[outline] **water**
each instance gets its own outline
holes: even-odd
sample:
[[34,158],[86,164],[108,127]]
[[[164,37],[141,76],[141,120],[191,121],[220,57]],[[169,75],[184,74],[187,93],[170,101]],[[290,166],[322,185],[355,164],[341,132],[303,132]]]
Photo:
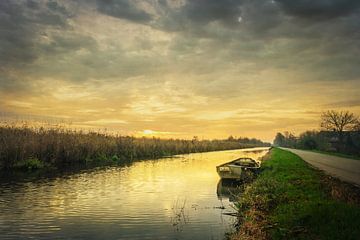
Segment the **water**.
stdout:
[[53,178],[49,178],[33,181],[24,181],[10,182],[3,179],[0,184],[0,239],[7,239],[154,239],[223,239],[225,232],[231,231],[235,218],[221,213],[234,211],[227,196],[217,196],[217,188],[219,181],[215,166],[242,156],[248,156],[255,159],[265,154],[267,148],[250,149],[191,154],[168,158],[139,162],[127,167],[111,167]]

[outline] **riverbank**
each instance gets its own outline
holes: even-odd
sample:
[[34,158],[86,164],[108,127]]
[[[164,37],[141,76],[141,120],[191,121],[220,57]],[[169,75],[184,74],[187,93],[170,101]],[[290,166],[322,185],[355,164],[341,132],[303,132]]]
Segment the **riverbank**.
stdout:
[[243,138],[244,139],[208,140],[198,140],[195,136],[193,140],[174,139],[144,138],[137,138],[129,136],[124,136],[95,132],[86,132],[60,128],[33,128],[26,126],[21,127],[5,126],[0,126],[0,171],[5,170],[36,171],[42,169],[58,170],[77,168],[88,168],[100,166],[129,163],[139,160],[146,159],[153,159],[168,156],[191,153],[238,149],[255,147],[268,146],[269,144],[261,142],[260,140]]
[[235,205],[239,213],[239,225],[238,232],[232,236],[232,240],[243,239],[357,239],[360,234],[360,192],[359,188],[330,177],[322,172],[312,168],[296,155],[281,149],[273,148],[262,165],[263,170],[255,181],[246,187],[245,191]]

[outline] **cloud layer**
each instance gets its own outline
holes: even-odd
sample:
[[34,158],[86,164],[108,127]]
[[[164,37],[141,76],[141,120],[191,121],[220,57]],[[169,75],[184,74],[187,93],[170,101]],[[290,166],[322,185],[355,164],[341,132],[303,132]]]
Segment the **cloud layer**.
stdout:
[[187,1],[183,0],[62,0],[2,0],[0,4],[0,80],[0,110],[11,114],[66,118],[80,126],[95,127],[110,127],[129,133],[135,133],[145,129],[162,132],[173,133],[177,137],[189,137],[196,135],[207,137],[224,137],[231,134],[257,136],[269,140],[275,131],[287,129],[297,131],[317,127],[318,113],[329,107],[346,108],[359,114],[360,110],[358,91],[360,87],[360,3],[354,0],[226,0],[222,1],[212,0]]

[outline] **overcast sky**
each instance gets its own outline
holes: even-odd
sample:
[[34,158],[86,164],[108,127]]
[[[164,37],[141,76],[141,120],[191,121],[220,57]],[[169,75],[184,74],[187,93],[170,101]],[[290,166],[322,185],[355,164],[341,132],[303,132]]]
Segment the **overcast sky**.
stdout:
[[2,116],[33,117],[37,119],[65,119],[77,127],[114,129],[123,134],[155,134],[161,137],[189,138],[196,135],[202,138],[222,138],[230,135],[256,137],[271,141],[277,131],[290,131],[297,133],[307,129],[318,129],[320,112],[328,109],[349,110],[360,115],[360,0],[137,0],[0,0],[0,109]]

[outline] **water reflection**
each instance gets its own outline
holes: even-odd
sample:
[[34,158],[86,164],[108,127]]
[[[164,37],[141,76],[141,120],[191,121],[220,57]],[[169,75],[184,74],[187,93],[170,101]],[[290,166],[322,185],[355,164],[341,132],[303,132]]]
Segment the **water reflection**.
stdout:
[[219,180],[218,184],[217,185],[217,195],[219,200],[228,200],[231,202],[233,202],[237,200],[244,188],[244,187],[243,183],[239,181],[229,180]]
[[242,156],[257,158],[265,153],[264,148],[257,151],[240,150],[183,155],[171,158],[140,162],[124,167],[111,167],[103,169],[98,169],[60,177],[35,181],[11,182],[4,180],[0,183],[0,235],[2,239],[21,239],[26,238],[47,239],[51,238],[60,239],[169,239],[221,239],[234,221],[232,217],[221,215],[225,211],[231,209],[229,199],[224,198],[218,199],[215,190],[219,180],[215,167],[220,164]]

